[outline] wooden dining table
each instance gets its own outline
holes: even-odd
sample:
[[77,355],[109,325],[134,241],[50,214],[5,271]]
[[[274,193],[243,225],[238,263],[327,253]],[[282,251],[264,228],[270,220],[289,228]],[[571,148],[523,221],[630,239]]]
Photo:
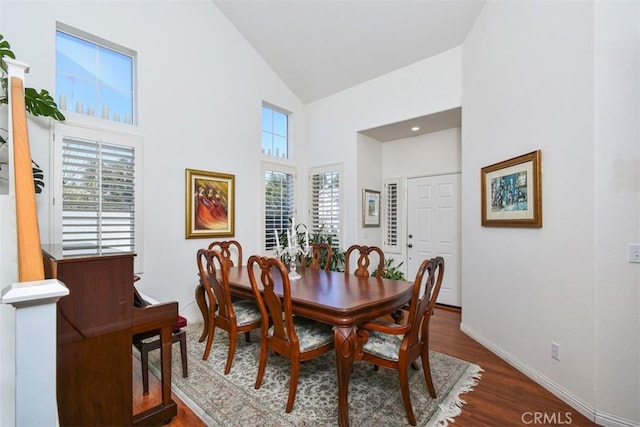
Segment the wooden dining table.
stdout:
[[[300,273],[302,278],[290,281],[293,313],[334,326],[334,336],[338,386],[339,426],[349,426],[348,399],[348,387],[355,351],[357,326],[363,323],[391,313],[407,304],[411,297],[413,284],[406,281],[369,277],[358,277],[340,272],[304,269]],[[229,268],[229,283],[232,294],[239,297],[254,298],[247,266]],[[282,284],[276,281],[276,290],[282,290]],[[274,275],[274,280],[280,280],[278,275]],[[203,301],[198,301],[201,309]],[[257,271],[256,278],[261,274]]]

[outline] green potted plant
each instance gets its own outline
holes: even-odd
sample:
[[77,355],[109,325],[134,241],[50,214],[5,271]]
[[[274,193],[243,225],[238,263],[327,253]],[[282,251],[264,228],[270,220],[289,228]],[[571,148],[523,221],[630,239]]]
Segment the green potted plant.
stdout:
[[392,264],[395,260],[392,258],[386,258],[384,264],[384,269],[381,277],[390,279],[399,280],[405,280],[404,273],[398,268],[402,266],[403,262],[400,262],[398,265],[394,266]]
[[[25,108],[28,113],[35,117],[40,116],[53,118],[55,120],[64,121],[65,117],[59,110],[53,98],[47,90],[43,89],[37,90],[30,87],[25,87],[24,93],[25,101]],[[14,59],[16,58],[14,53],[11,49],[9,42],[5,40],[2,34],[0,34],[0,85],[2,88],[0,95],[0,105],[4,104],[8,104],[8,78],[6,65],[3,60],[6,57]],[[35,193],[41,193],[44,186],[44,175],[43,171],[36,162],[32,160],[32,167],[34,179]],[[0,127],[0,150],[7,150],[8,129]],[[0,169],[9,163],[9,158],[0,159]]]

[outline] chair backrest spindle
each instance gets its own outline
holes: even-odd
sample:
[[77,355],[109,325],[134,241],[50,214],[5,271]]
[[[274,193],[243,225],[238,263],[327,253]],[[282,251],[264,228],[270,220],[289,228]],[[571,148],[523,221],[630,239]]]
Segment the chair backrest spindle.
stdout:
[[311,253],[308,258],[309,262],[307,267],[306,262],[302,262],[302,268],[308,268],[317,270],[322,269],[329,272],[333,254],[333,250],[327,243],[321,242],[319,243],[312,243],[309,245],[311,248]]
[[371,277],[368,269],[371,262],[370,255],[375,252],[378,256],[378,264],[373,275],[377,278],[381,277],[384,271],[384,252],[379,247],[373,246],[352,245],[347,250],[345,254],[345,274],[350,274],[350,257],[353,252],[358,251],[357,267],[354,272],[354,275],[364,277]]
[[[241,244],[238,241],[232,240],[228,241],[215,241],[209,244],[207,250],[214,250],[220,253],[222,258],[230,263],[229,267],[238,266],[242,266],[242,261],[243,257]],[[234,262],[233,255],[234,251],[237,256]]]

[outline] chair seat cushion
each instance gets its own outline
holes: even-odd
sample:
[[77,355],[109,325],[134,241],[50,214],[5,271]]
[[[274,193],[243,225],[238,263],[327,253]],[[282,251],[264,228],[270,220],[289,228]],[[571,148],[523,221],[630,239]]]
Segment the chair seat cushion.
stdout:
[[[299,343],[300,351],[303,352],[309,351],[320,347],[334,341],[334,335],[333,328],[329,325],[318,322],[313,320],[298,316],[294,317],[294,326]],[[273,325],[269,330],[269,334],[271,335],[273,331]]]
[[241,326],[261,321],[262,317],[256,302],[246,299],[235,301],[231,304],[233,304],[233,308],[236,315],[236,319],[238,326]]
[[404,337],[404,335],[393,335],[371,330],[368,330],[369,334],[369,338],[363,347],[363,351],[370,354],[392,361],[398,361],[400,348]]

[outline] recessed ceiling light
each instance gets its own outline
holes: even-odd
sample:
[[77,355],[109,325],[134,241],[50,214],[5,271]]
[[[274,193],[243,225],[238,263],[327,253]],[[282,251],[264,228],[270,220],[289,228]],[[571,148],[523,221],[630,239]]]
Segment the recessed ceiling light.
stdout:
[[415,132],[420,130],[420,127],[416,126],[415,126],[411,128],[411,131]]

